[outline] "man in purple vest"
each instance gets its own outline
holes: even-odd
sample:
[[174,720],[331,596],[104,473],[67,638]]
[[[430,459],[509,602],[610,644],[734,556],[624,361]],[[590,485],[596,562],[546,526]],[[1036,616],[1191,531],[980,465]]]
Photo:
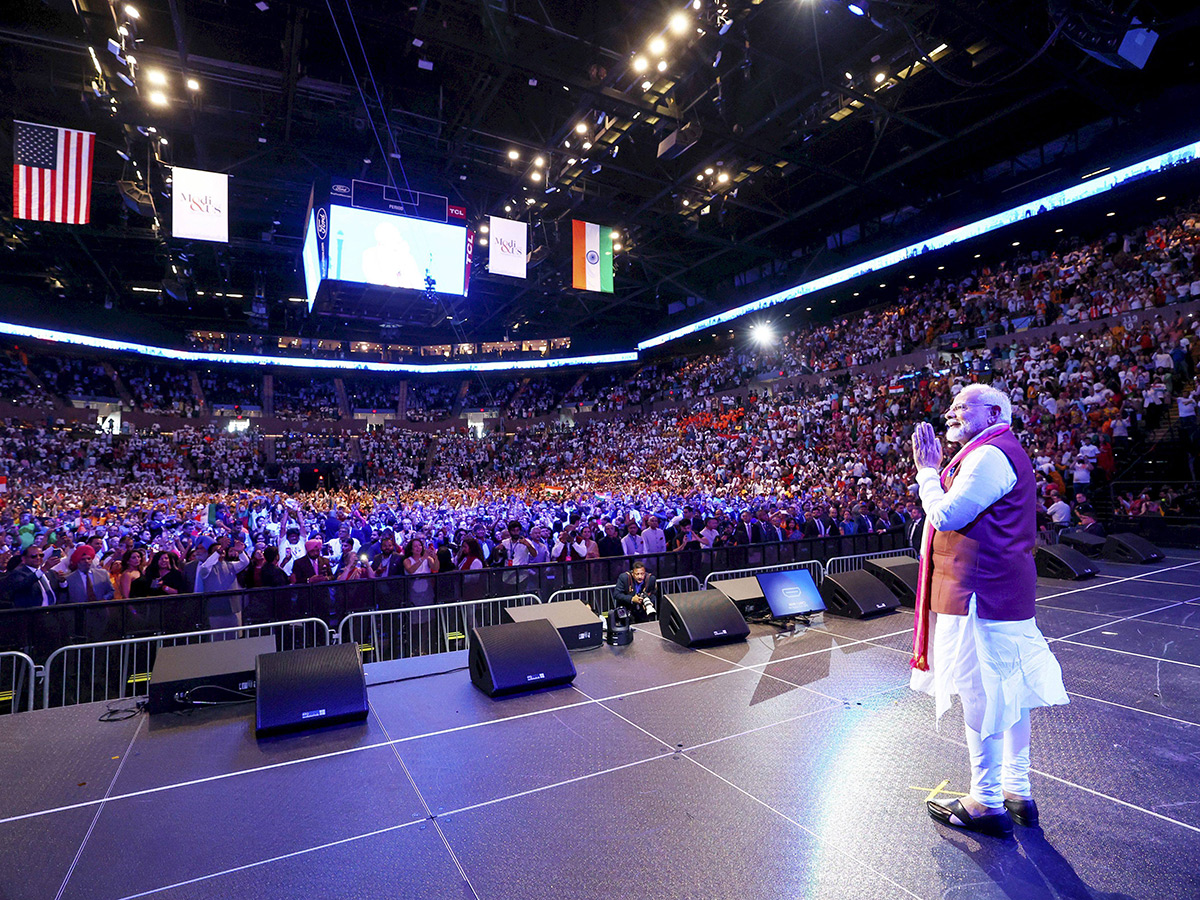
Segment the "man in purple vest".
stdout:
[[915,622],[912,688],[934,695],[939,720],[956,693],[963,707],[972,772],[970,794],[947,804],[928,800],[928,812],[936,821],[961,829],[1002,837],[1011,835],[1014,823],[1036,826],[1038,817],[1029,782],[1030,708],[1068,703],[1059,666],[1034,621],[1036,572],[1033,555],[1036,527],[1036,492],[1031,460],[1011,430],[1011,404],[1005,393],[978,383],[961,390],[946,413],[947,439],[962,447],[941,473],[942,447],[930,424],[918,424],[912,441],[921,501],[926,515]]

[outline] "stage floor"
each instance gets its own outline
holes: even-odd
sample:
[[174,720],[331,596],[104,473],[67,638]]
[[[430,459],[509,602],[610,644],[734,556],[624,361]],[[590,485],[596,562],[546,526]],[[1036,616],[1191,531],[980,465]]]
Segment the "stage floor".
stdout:
[[579,675],[572,687],[493,702],[474,689],[465,670],[371,687],[368,723],[256,742],[252,706],[102,723],[103,703],[0,718],[0,857],[0,898],[348,898],[755,898],[1188,898],[1200,894],[1200,553],[1173,550],[1165,563],[1149,568],[1102,563],[1103,577],[1080,583],[1039,580],[1039,621],[1062,665],[1071,705],[1033,712],[1035,786],[1043,827],[1018,830],[1013,841],[974,837],[937,825],[924,813],[926,797],[955,798],[967,788],[967,757],[957,705],[935,729],[932,699],[907,689],[911,612],[861,622],[834,618],[794,635],[755,625],[749,642],[702,651],[679,648],[643,627],[630,647],[575,654]]

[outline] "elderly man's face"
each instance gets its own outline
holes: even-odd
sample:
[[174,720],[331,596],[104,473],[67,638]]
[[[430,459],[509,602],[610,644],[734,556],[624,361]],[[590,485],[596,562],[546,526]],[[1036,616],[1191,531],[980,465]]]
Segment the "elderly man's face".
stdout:
[[965,444],[995,421],[999,411],[995,406],[982,402],[976,393],[963,390],[944,415],[947,425],[947,439],[956,443]]

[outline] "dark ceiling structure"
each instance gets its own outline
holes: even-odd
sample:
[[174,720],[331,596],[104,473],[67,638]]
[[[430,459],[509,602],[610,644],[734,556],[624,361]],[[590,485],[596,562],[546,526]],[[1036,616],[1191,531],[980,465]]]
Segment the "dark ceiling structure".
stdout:
[[[12,220],[10,200],[2,203],[0,286],[18,286],[155,323],[174,334],[201,327],[377,340],[383,328],[421,342],[569,336],[580,346],[620,343],[717,311],[758,289],[783,287],[877,246],[894,246],[916,229],[935,227],[1074,178],[1096,158],[1195,134],[1198,89],[1194,55],[1200,20],[1194,3],[1076,0],[895,2],[823,0],[708,0],[657,2],[558,0],[8,0],[0,13],[0,138],[11,147],[13,119],[96,131],[92,224],[83,228]],[[353,177],[449,196],[478,228],[491,213],[529,222],[532,257],[527,281],[491,275],[478,252],[467,298],[347,291],[326,315],[307,314],[299,258],[311,185],[329,176]],[[230,243],[176,240],[166,220],[173,164],[230,174]],[[613,295],[571,289],[571,219],[614,226],[619,244]],[[1159,36],[1143,69],[1128,64],[1115,50],[1134,17]]]

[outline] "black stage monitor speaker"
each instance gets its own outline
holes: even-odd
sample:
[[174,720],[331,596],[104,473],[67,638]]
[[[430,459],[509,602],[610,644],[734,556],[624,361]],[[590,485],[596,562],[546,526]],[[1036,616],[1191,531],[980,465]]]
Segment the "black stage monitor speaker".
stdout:
[[270,654],[276,651],[276,641],[273,635],[261,637],[162,647],[157,651],[148,690],[148,713],[153,714],[193,707],[193,703],[236,700],[236,693],[252,693],[255,688],[256,660],[260,654]]
[[844,617],[860,619],[893,611],[900,606],[900,602],[888,587],[878,578],[863,569],[837,574],[827,574],[820,585],[820,591],[829,613]]
[[1035,561],[1037,576],[1046,578],[1072,580],[1081,580],[1095,577],[1099,571],[1095,564],[1078,551],[1060,544],[1045,546],[1040,545],[1035,548]]
[[747,577],[730,579],[714,582],[713,588],[718,590],[735,604],[744,617],[770,615],[770,609],[757,577]]
[[1146,563],[1164,559],[1165,555],[1161,550],[1144,538],[1131,533],[1122,533],[1108,536],[1101,553],[1105,559],[1122,562],[1139,563]]
[[473,628],[468,659],[471,681],[491,698],[570,683],[576,676],[576,669],[561,635],[548,618],[537,618],[532,620]]
[[709,646],[743,640],[749,635],[749,628],[737,606],[720,590],[709,589],[663,597],[658,609],[660,630],[663,637],[687,647]]
[[259,655],[257,662],[256,736],[260,738],[281,733],[333,724],[364,720],[368,713],[366,684],[358,643],[347,643]]
[[551,603],[540,603],[502,609],[502,616],[506,622],[519,622],[543,619],[550,621],[558,631],[568,649],[572,651],[599,648],[603,641],[602,623],[600,617],[586,604],[578,600],[568,600]]
[[864,570],[884,583],[897,598],[902,606],[915,608],[918,587],[919,561],[909,556],[897,556],[864,560]]
[[1059,536],[1059,543],[1079,552],[1090,558],[1096,558],[1100,557],[1107,540],[1103,537],[1082,531],[1062,531]]

